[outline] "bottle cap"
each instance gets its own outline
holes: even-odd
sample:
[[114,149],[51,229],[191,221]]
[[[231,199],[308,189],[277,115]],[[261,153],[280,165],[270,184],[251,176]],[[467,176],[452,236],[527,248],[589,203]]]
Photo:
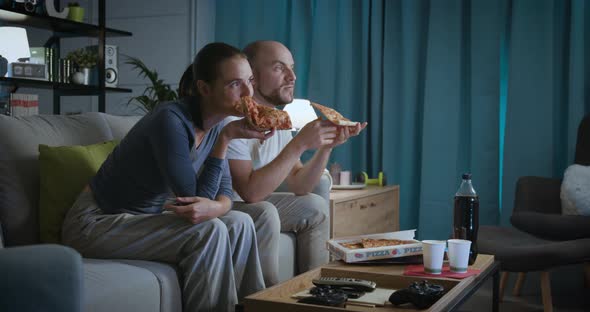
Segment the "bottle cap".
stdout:
[[471,179],[471,173],[463,173],[462,175],[462,179],[467,180],[467,179]]

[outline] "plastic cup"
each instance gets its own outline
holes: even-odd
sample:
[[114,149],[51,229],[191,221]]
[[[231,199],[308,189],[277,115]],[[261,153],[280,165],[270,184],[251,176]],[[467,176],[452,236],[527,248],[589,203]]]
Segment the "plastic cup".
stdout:
[[467,272],[468,268],[469,253],[471,244],[471,241],[467,240],[459,239],[448,239],[448,252],[450,271],[457,273],[463,273]]
[[446,241],[432,240],[422,240],[423,255],[424,271],[430,274],[441,274],[445,248],[446,246]]

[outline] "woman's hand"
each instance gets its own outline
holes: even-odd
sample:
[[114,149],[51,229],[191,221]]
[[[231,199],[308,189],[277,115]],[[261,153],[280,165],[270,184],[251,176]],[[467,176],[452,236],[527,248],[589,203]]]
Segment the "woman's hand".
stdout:
[[202,197],[176,197],[176,203],[172,204],[168,204],[163,207],[166,209],[172,211],[178,215],[188,219],[191,223],[196,224],[218,217],[224,214],[221,204],[213,200]]
[[223,128],[222,133],[224,135],[229,139],[258,139],[263,141],[273,136],[275,132],[275,128],[265,134],[264,131],[260,131],[253,128],[248,124],[245,118],[242,119],[233,121],[229,123]]

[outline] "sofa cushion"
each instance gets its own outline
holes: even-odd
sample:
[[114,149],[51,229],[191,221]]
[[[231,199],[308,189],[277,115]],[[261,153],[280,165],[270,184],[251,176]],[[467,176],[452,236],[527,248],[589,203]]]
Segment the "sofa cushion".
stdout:
[[291,278],[296,275],[296,238],[294,232],[281,232],[279,239],[279,281],[282,282],[287,280]]
[[119,312],[135,311],[150,312],[160,312],[161,296],[162,290],[157,277],[148,269],[111,260],[83,259],[84,265],[84,304],[83,311],[90,312],[98,311]]
[[160,288],[160,312],[178,311],[182,311],[182,302],[181,289],[179,283],[179,277],[175,267],[171,265],[159,262],[152,261],[132,260],[114,260],[114,261],[146,269],[152,273],[157,278]]
[[68,210],[72,205],[83,188],[96,173],[102,164],[119,142],[115,140],[84,146],[78,145],[53,147],[42,144],[39,145],[40,191],[39,218],[41,241],[47,243],[61,243],[61,229],[64,217]]
[[38,160],[38,144],[44,144],[52,146],[77,145],[87,145],[113,139],[111,131],[101,113],[88,113],[86,114],[69,116],[55,115],[40,115],[21,117],[0,116],[0,221],[4,227],[5,243],[9,246],[38,243],[39,239],[38,234],[39,173]]
[[109,126],[110,130],[111,130],[111,134],[114,139],[121,140],[128,132],[143,116],[117,116],[115,115],[103,114],[103,116]]

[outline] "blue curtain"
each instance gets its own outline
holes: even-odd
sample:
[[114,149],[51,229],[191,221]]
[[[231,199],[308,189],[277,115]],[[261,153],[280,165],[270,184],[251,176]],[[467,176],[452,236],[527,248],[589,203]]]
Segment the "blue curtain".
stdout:
[[534,1],[513,1],[510,5],[510,33],[508,53],[509,60],[504,155],[503,189],[501,223],[508,225],[514,197],[514,189],[518,177],[528,175],[552,177],[562,177],[565,168],[573,162],[577,127],[585,114],[590,112],[588,95],[590,90],[587,80],[590,67],[584,56],[590,52],[586,47],[590,30],[590,2],[582,0],[562,1]]
[[215,38],[242,48],[253,40],[279,40],[290,48],[295,58],[297,75],[296,97],[311,99],[335,108],[351,119],[370,122],[366,132],[335,150],[331,159],[356,172],[363,170],[374,176],[380,171],[385,171],[389,184],[400,184],[400,224],[402,229],[419,228],[419,238],[448,238],[452,221],[452,202],[462,172],[472,172],[474,185],[480,196],[480,224],[496,224],[506,222],[510,215],[516,177],[526,175],[560,176],[567,164],[571,163],[575,141],[575,128],[588,108],[584,83],[588,67],[584,62],[585,37],[589,32],[588,6],[583,1],[449,0],[444,1],[328,0],[315,1],[289,0],[218,0],[216,8]]

